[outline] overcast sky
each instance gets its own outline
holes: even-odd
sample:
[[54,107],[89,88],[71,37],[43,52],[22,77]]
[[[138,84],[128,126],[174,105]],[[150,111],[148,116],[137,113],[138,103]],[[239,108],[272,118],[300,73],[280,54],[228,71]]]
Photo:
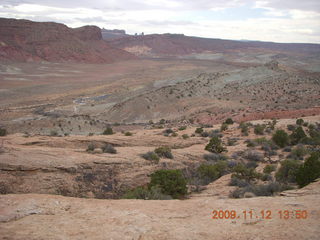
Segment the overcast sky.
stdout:
[[96,25],[102,28],[111,29],[123,29],[130,33],[142,32],[146,34],[157,33],[181,33],[192,36],[229,39],[243,39],[282,42],[299,42],[320,43],[320,0],[192,0],[0,0],[0,17],[26,19],[37,21],[52,21],[66,24],[70,27],[77,27],[85,25]]

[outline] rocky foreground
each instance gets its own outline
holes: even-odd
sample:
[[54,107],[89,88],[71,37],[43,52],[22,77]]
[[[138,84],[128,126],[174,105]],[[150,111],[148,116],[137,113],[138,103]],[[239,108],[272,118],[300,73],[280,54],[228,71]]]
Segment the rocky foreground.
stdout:
[[[285,196],[273,197],[264,197],[245,199],[220,199],[211,197],[185,200],[170,200],[166,201],[152,200],[105,200],[72,198],[53,195],[27,194],[18,194],[0,195],[0,239],[141,239],[261,239],[319,239],[320,233],[320,183],[319,181],[299,190],[290,190],[281,194]],[[240,217],[239,219],[212,219],[212,210],[235,210]],[[289,219],[280,219],[279,210],[285,211],[306,210],[308,214],[306,219],[296,219],[296,214],[290,215]],[[271,219],[262,219],[260,211],[271,210]],[[244,210],[254,212],[251,220],[248,214],[246,221],[242,213]]]

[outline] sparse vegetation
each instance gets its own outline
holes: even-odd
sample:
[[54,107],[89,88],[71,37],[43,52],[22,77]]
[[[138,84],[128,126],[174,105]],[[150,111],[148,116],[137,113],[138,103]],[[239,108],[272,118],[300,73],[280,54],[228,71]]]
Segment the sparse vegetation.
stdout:
[[159,170],[151,174],[151,180],[148,186],[150,190],[153,186],[158,186],[163,194],[172,196],[172,198],[179,198],[183,197],[187,194],[187,190],[186,181],[181,171],[182,170]]
[[278,171],[277,171],[275,176],[276,176],[277,181],[281,182],[290,183],[295,183],[296,181],[296,175],[299,168],[300,164],[298,161],[294,160],[286,159],[288,160],[284,160],[281,162],[281,166]]
[[272,139],[275,143],[276,144],[280,147],[282,148],[288,145],[289,143],[289,137],[287,133],[283,130],[277,130],[272,137]]
[[295,145],[297,144],[305,138],[307,137],[307,136],[304,131],[302,127],[300,126],[294,130],[290,136],[290,140],[291,144]]
[[204,132],[202,131],[204,131],[202,127],[198,128],[196,128],[195,132],[196,134],[200,134]]
[[220,128],[220,131],[224,131],[228,129],[228,124],[224,123],[223,123]]
[[0,136],[6,136],[7,134],[7,130],[4,128],[0,128]]
[[300,118],[301,119],[297,119],[296,122],[296,124],[302,126],[304,122],[304,120]]
[[142,154],[142,157],[147,160],[157,163],[158,163],[160,159],[158,155],[154,152],[152,151],[150,151],[144,154]]
[[107,144],[102,147],[102,151],[105,153],[116,154],[117,152],[113,145],[109,144]]
[[202,164],[198,167],[197,171],[202,181],[205,185],[217,179],[223,175],[227,173],[227,162],[225,161],[220,161],[215,164]]
[[170,148],[171,147],[163,146],[161,147],[156,148],[154,152],[161,158],[164,158],[173,159],[173,155]]
[[263,170],[264,173],[269,174],[274,171],[276,170],[276,166],[274,165],[269,164],[265,166]]
[[254,126],[254,133],[257,135],[263,135],[264,133],[264,129],[265,131],[266,125],[264,124],[258,124]]
[[93,152],[95,149],[95,145],[92,143],[90,143],[87,148],[86,151],[89,152]]
[[320,177],[320,152],[313,152],[310,157],[306,159],[305,163],[300,166],[296,173],[296,180],[299,186],[302,187],[306,186],[307,185],[315,180]]
[[182,137],[184,139],[188,139],[189,137],[189,135],[187,134],[183,134]]
[[114,134],[113,129],[110,127],[108,127],[104,130],[103,135],[110,135]]
[[128,131],[127,133],[126,131],[124,135],[127,136],[132,136],[133,134],[132,133]]
[[235,122],[231,119],[233,118],[227,118],[225,121],[226,124],[231,125]]
[[211,141],[206,145],[205,150],[206,150],[213,153],[221,153],[227,151],[222,145],[222,141],[217,137],[213,137],[209,140]]
[[161,188],[158,186],[154,186],[149,189],[148,187],[144,186],[140,186],[126,192],[122,197],[122,198],[129,199],[135,199],[154,200],[168,200],[172,199],[172,197],[168,195],[166,195],[161,192]]
[[49,135],[53,137],[56,136],[58,136],[58,132],[55,130],[51,130]]

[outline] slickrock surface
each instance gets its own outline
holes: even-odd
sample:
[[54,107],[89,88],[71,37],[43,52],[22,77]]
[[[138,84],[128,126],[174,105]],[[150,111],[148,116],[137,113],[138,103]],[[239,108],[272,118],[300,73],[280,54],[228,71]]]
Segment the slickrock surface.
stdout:
[[[302,192],[291,197],[287,196],[277,197],[262,197],[246,199],[219,199],[212,197],[204,197],[195,199],[158,201],[154,200],[105,200],[72,198],[50,195],[29,194],[13,195],[0,195],[0,239],[120,239],[124,240],[141,239],[191,239],[258,239],[262,240],[273,239],[319,239],[320,233],[320,182],[316,182],[304,189],[292,192]],[[307,219],[300,219],[290,218],[286,220],[279,218],[278,210],[308,210]],[[212,210],[235,210],[241,219],[212,219]],[[257,216],[261,210],[271,210],[271,219],[261,219],[261,217],[244,220],[241,214],[243,210],[252,211]]]

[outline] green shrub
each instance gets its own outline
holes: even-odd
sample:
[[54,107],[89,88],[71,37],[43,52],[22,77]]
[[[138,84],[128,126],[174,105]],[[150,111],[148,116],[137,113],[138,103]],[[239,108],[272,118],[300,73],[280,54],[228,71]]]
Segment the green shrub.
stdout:
[[302,127],[300,126],[297,128],[296,128],[290,136],[290,140],[291,144],[295,145],[296,144],[297,144],[303,139],[307,137],[307,136],[304,131]]
[[110,127],[108,127],[104,130],[103,135],[110,135],[114,134],[113,129]]
[[89,143],[89,144],[86,150],[88,152],[93,152],[95,149],[95,145],[93,143]]
[[125,132],[124,136],[125,135],[126,136],[130,136],[134,135],[130,132]]
[[58,136],[58,132],[55,130],[51,130],[50,132],[50,136]]
[[283,130],[278,130],[273,134],[272,139],[276,145],[277,145],[282,148],[288,145],[289,141],[289,137],[287,133]]
[[151,174],[151,180],[149,184],[149,189],[150,189],[155,186],[158,186],[163,194],[172,196],[174,198],[179,198],[184,196],[187,194],[187,190],[186,181],[182,174],[181,170],[159,170]]
[[310,157],[306,159],[305,163],[302,165],[301,165],[296,174],[296,179],[299,186],[302,187],[307,185],[315,180],[320,177],[320,153],[318,152],[314,152],[316,153],[312,153]]
[[263,161],[264,159],[263,155],[260,153],[256,151],[255,151],[247,150],[249,151],[245,151],[244,154],[244,158],[249,160],[252,161]]
[[204,154],[203,157],[205,160],[215,162],[222,160],[225,161],[223,160],[227,160],[227,156],[220,154],[212,153],[208,153],[210,154]]
[[260,173],[256,172],[254,168],[248,168],[242,164],[238,164],[233,168],[233,172],[232,177],[236,177],[240,179],[244,180],[248,182],[252,181],[256,179],[260,179],[262,175]]
[[198,128],[196,128],[195,132],[196,134],[200,134],[204,131],[202,127]]
[[107,144],[102,147],[102,151],[105,153],[116,154],[117,152],[115,148],[114,149],[113,145],[109,144]]
[[220,131],[224,131],[228,129],[228,124],[224,123],[223,123],[220,128]]
[[0,136],[6,136],[7,134],[7,130],[4,128],[0,128]]
[[231,125],[235,122],[231,119],[233,118],[227,118],[225,121],[226,125],[227,124]]
[[158,163],[160,159],[158,155],[154,152],[152,151],[150,151],[146,153],[141,155],[143,156],[142,157],[147,160],[152,161],[156,163]]
[[172,199],[172,197],[168,195],[163,194],[158,186],[154,186],[149,189],[146,187],[140,186],[126,192],[122,197],[122,198],[129,199],[135,199],[154,200],[168,200]]
[[170,148],[166,146],[164,146],[156,148],[154,152],[161,158],[163,157],[164,158],[173,159],[173,154],[172,156],[171,150]]
[[239,188],[230,193],[230,195],[229,196],[233,198],[239,198],[246,197],[246,193],[251,193],[254,195],[248,195],[251,196],[272,196],[279,192],[290,189],[292,189],[287,185],[276,182],[271,182],[271,183],[260,185],[253,185],[251,184],[241,188]]
[[221,140],[217,137],[213,137],[209,140],[211,141],[206,145],[205,150],[206,150],[213,153],[221,153],[227,150],[222,145],[222,144]]
[[254,126],[254,133],[257,135],[263,135],[264,133],[264,132],[266,125],[264,124],[258,124]]
[[159,122],[159,124],[165,124],[166,122],[166,120],[165,119],[161,119]]
[[178,130],[181,131],[186,130],[187,127],[185,126],[181,126],[181,128],[180,126]]
[[281,166],[278,171],[277,171],[275,176],[276,176],[277,181],[282,182],[287,182],[292,183],[296,182],[296,174],[298,170],[300,165],[298,161],[294,160],[285,160],[281,162]]
[[299,145],[297,146],[291,150],[291,152],[288,157],[289,158],[297,160],[303,160],[303,158],[307,153],[308,155],[308,150],[303,146],[301,145]]
[[189,135],[187,134],[183,134],[182,137],[184,139],[188,139],[189,137]]
[[249,134],[248,130],[249,132],[249,127],[247,123],[242,123],[244,122],[240,123],[239,128],[241,129],[241,133],[245,136],[248,136]]
[[301,119],[297,119],[296,122],[296,124],[301,126],[302,124],[303,126],[304,120],[300,118]]
[[200,177],[204,184],[207,184],[217,179],[223,175],[227,173],[227,162],[225,161],[220,161],[215,164],[211,165],[212,164],[202,164],[198,167],[197,171]]
[[276,170],[276,166],[275,165],[271,165],[269,164],[265,166],[263,170],[264,173],[269,174],[274,171]]

